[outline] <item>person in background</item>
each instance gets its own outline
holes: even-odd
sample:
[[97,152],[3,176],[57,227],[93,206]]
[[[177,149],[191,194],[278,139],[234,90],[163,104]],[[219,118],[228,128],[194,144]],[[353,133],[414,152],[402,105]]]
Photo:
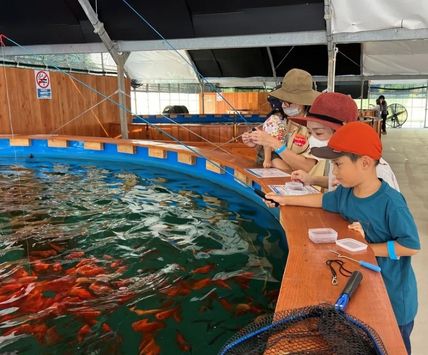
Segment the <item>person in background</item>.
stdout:
[[382,95],[380,95],[376,101],[376,105],[378,106],[379,114],[382,120],[382,124],[381,129],[382,134],[387,134],[386,128],[387,110],[387,103],[384,96]]
[[[274,110],[278,108],[278,103],[280,103],[282,111],[287,119],[285,135],[281,135],[283,139],[278,139],[278,135],[271,135],[269,130],[276,132],[280,130],[274,128],[276,122],[279,118],[273,118],[272,126],[269,121],[271,116],[266,120],[263,131],[264,133],[282,146],[282,144],[287,144],[289,150],[298,155],[307,151],[309,146],[308,139],[308,133],[306,127],[298,125],[289,120],[290,117],[298,115],[299,116],[306,115],[311,104],[320,93],[314,90],[312,76],[307,72],[297,68],[289,70],[284,77],[281,87],[275,90],[270,93],[268,99]],[[252,132],[247,132],[242,135],[243,143],[251,147],[258,146],[257,164],[261,164],[266,161],[264,151],[272,152],[272,161],[271,166],[279,168],[288,171],[292,170],[280,157],[277,153],[272,151],[272,146],[260,144],[253,141],[252,136]]]
[[[418,232],[412,215],[402,194],[391,188],[388,184],[377,177],[376,166],[382,155],[382,144],[380,138],[373,128],[363,122],[351,122],[337,130],[330,140],[327,147],[316,148],[312,149],[314,155],[326,159],[331,159],[334,167],[333,173],[340,183],[336,190],[322,194],[313,194],[301,196],[279,196],[274,193],[266,193],[266,198],[276,201],[281,205],[290,205],[312,207],[321,207],[327,211],[338,213],[344,218],[351,223],[350,228],[359,231],[366,240],[377,259],[381,272],[407,352],[411,353],[410,335],[412,331],[418,306],[417,291],[417,285],[411,262],[411,256],[415,255],[421,247]],[[275,207],[272,202],[264,200],[269,207]],[[355,221],[360,225],[359,229],[354,226]]]

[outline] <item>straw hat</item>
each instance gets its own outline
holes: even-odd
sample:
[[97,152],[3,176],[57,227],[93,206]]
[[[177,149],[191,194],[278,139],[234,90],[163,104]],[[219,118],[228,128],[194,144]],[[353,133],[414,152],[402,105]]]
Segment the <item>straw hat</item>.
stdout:
[[292,103],[304,105],[311,105],[315,99],[320,93],[312,89],[313,83],[312,76],[307,72],[303,70],[299,69],[290,69],[286,74],[282,82],[282,86],[278,89],[270,93],[270,95],[285,101]]

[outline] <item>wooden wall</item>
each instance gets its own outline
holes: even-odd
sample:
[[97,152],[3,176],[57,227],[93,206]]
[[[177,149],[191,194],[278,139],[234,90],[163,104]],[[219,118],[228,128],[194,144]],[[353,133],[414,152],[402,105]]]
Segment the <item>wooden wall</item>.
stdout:
[[[237,92],[233,93],[222,93],[223,98],[215,93],[204,93],[205,113],[208,114],[222,114],[235,113],[236,110],[244,114],[267,114],[272,110],[267,100],[268,93],[264,92]],[[200,95],[200,108],[202,111],[202,95]]]
[[[0,134],[56,134],[107,137],[108,122],[119,122],[119,109],[115,104],[105,101],[91,110],[87,111],[90,107],[101,101],[103,97],[91,91],[82,84],[77,82],[64,73],[50,71],[52,94],[52,99],[37,100],[34,75],[34,70],[28,69],[0,67]],[[91,87],[108,96],[117,90],[117,77],[70,73],[73,77],[84,82]],[[128,81],[125,87],[128,95],[131,89]],[[62,126],[74,118],[77,119],[58,130]],[[9,120],[9,110],[13,128],[13,133]],[[117,94],[111,97],[117,102]],[[128,97],[127,107],[130,107],[130,101]]]

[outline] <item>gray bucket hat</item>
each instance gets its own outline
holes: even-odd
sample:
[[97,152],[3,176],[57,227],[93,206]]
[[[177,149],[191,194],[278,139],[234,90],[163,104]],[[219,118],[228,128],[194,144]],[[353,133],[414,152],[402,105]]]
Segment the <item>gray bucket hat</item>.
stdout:
[[313,90],[313,83],[312,76],[307,72],[303,70],[299,69],[290,69],[286,74],[282,82],[282,86],[278,89],[268,94],[279,99],[285,101],[292,103],[303,105],[311,105],[317,96],[320,95],[320,92]]

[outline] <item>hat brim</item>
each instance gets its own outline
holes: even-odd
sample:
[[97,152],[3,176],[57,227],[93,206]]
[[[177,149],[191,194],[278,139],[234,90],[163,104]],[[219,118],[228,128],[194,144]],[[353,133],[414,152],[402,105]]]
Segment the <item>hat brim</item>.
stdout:
[[310,153],[316,157],[324,159],[336,159],[344,155],[346,153],[342,152],[338,152],[327,146],[325,147],[317,147],[311,148]]
[[296,104],[311,106],[314,101],[321,93],[314,90],[309,90],[297,92],[289,92],[285,90],[282,87],[269,93],[269,95],[277,98],[281,100]]
[[307,126],[307,121],[317,122],[334,130],[336,130],[343,126],[343,124],[336,123],[324,120],[320,118],[315,117],[308,115],[310,116],[304,116],[288,117],[288,119],[301,125],[306,126]]

